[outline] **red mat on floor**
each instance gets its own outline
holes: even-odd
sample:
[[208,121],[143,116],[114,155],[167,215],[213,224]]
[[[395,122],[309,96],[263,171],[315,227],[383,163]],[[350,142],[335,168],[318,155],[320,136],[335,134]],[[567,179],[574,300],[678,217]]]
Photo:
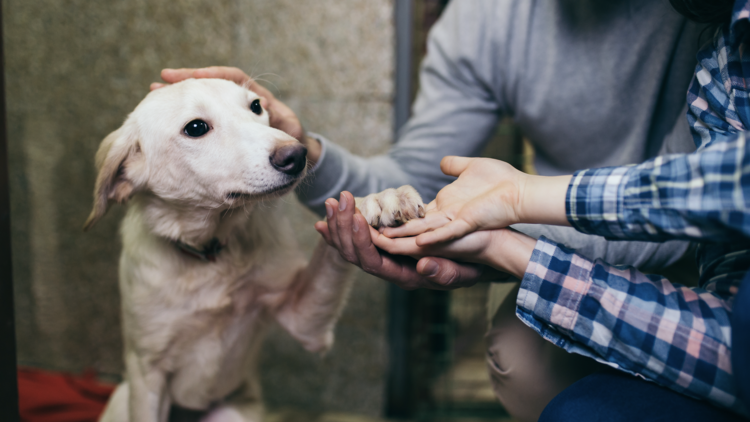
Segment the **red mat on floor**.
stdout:
[[18,372],[19,404],[20,413],[22,422],[96,422],[115,387],[97,382],[94,371],[88,371],[81,375],[75,375],[49,372],[30,368],[20,368]]

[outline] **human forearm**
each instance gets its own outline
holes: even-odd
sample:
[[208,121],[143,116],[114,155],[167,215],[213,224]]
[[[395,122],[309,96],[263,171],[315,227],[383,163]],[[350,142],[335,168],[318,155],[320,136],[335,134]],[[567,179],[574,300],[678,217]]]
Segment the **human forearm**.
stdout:
[[[630,373],[639,374],[662,385],[693,396],[704,398],[726,407],[737,407],[735,392],[728,361],[730,328],[728,317],[731,303],[726,296],[702,289],[691,289],[671,283],[662,277],[643,274],[631,268],[613,267],[600,260],[591,261],[549,240],[539,239],[523,279],[517,300],[519,317],[546,338],[569,351],[589,356]],[[678,353],[687,360],[673,361],[674,353]],[[688,385],[681,384],[682,378],[696,380]],[[700,371],[695,368],[711,368]]]
[[478,255],[475,262],[487,265],[499,271],[510,274],[517,279],[521,279],[524,275],[536,243],[536,239],[530,237],[522,233],[512,230],[497,230],[491,232],[494,237]]
[[543,236],[553,241],[575,250],[579,254],[591,260],[601,259],[606,262],[635,267],[640,271],[651,273],[658,273],[673,264],[686,254],[692,257],[695,251],[690,248],[691,242],[679,240],[663,242],[628,241],[614,241],[608,240],[601,236],[582,233],[572,227],[536,224],[517,224],[510,227],[535,239]]
[[749,146],[742,132],[733,138],[714,143],[691,154],[670,155],[658,157],[636,166],[607,168],[586,170],[576,173],[571,182],[566,206],[569,220],[578,230],[611,238],[659,241],[673,239],[690,239],[720,241],[743,239],[750,234],[750,183],[745,182],[750,176],[746,170],[750,164]]
[[569,225],[565,206],[568,187],[572,176],[566,175],[553,177],[532,175],[524,175],[525,182],[520,193],[520,201],[517,207],[517,219],[513,223],[545,224],[565,226]]
[[296,192],[300,202],[321,216],[325,215],[325,201],[329,198],[337,198],[343,190],[350,192],[355,196],[361,197],[390,188],[394,188],[408,184],[419,189],[409,174],[405,172],[399,162],[388,155],[382,155],[368,158],[356,156],[340,146],[319,135],[311,133],[308,135],[319,149],[316,162],[303,183],[297,187]]

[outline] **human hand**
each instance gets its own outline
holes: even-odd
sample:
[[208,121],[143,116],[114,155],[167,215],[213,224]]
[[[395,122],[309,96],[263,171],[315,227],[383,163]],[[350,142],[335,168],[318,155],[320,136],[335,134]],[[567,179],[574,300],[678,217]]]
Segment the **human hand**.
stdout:
[[504,228],[512,224],[523,222],[568,225],[565,210],[565,199],[570,176],[552,177],[533,176],[522,172],[502,161],[485,158],[474,158],[447,156],[441,162],[441,169],[445,174],[459,177],[454,182],[446,186],[437,194],[436,199],[426,206],[426,215],[424,219],[410,221],[403,226],[385,229],[384,233],[388,238],[416,236],[416,245],[425,246],[453,240],[476,231]]
[[316,163],[320,155],[321,147],[318,141],[307,136],[296,114],[285,104],[279,100],[267,89],[258,83],[239,68],[215,66],[196,69],[189,68],[175,69],[163,69],[161,73],[162,78],[166,83],[155,82],[150,85],[150,89],[153,90],[188,79],[212,78],[229,80],[247,88],[260,96],[261,106],[269,112],[269,123],[271,127],[278,129],[292,136],[308,148],[307,160],[312,166]]
[[385,230],[384,234],[389,237],[417,236],[416,245],[425,246],[458,238],[474,231],[506,227],[518,220],[517,206],[526,182],[526,175],[502,161],[485,158],[472,158],[449,156],[441,160],[441,169],[445,174],[459,177],[455,181],[441,189],[433,202],[427,205],[425,218],[410,222],[402,226]]
[[377,248],[394,255],[405,255],[417,259],[424,256],[432,256],[479,264],[492,268],[502,273],[510,274],[520,280],[524,275],[536,243],[535,239],[511,229],[496,229],[472,232],[458,239],[438,244],[422,246],[418,245],[415,237],[391,238],[374,230],[371,234],[373,243]]
[[445,290],[471,286],[477,282],[501,279],[505,276],[489,267],[473,264],[458,263],[448,259],[432,257],[423,257],[417,260],[407,256],[397,256],[379,251],[372,242],[372,238],[378,234],[367,222],[360,212],[354,206],[354,197],[348,192],[342,192],[340,202],[331,198],[326,201],[327,220],[316,223],[315,228],[324,238],[329,245],[337,249],[344,259],[360,267],[365,271],[407,290],[422,288]]

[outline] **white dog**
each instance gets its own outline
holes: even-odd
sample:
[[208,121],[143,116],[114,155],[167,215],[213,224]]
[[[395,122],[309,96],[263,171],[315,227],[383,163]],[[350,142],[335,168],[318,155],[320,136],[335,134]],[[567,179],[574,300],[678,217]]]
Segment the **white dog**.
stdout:
[[[172,405],[205,412],[202,421],[258,421],[263,418],[256,364],[265,326],[273,318],[310,352],[323,352],[333,345],[333,328],[347,296],[349,267],[333,248],[320,241],[308,266],[298,249],[288,225],[279,219],[272,200],[292,190],[305,175],[306,149],[291,136],[268,126],[269,117],[256,94],[227,80],[189,80],[150,92],[120,128],[104,139],[96,156],[98,171],[93,210],[84,228],[89,228],[104,215],[110,202],[128,202],[128,211],[121,228],[123,243],[119,278],[124,338],[125,381],[118,386],[100,420],[106,422],[166,422]],[[422,201],[413,189],[406,187],[358,200],[369,223],[384,224],[424,215]]]

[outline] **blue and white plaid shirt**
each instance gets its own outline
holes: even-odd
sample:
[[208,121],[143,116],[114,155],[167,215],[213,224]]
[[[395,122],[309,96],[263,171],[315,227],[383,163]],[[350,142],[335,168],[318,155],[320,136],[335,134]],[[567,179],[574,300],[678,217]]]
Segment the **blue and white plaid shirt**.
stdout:
[[543,238],[538,241],[522,282],[517,301],[517,316],[547,339],[570,352],[586,355],[615,368],[634,374],[690,396],[703,399],[743,414],[748,414],[737,399],[731,364],[731,333],[730,318],[733,297],[750,265],[750,143],[750,100],[746,86],[750,79],[750,56],[745,50],[750,27],[750,0],[736,0],[731,24],[718,29],[712,42],[698,53],[698,66],[688,94],[688,117],[698,149],[695,153],[657,157],[640,165],[579,171],[574,175],[568,190],[566,209],[570,223],[580,231],[616,239],[652,240],[689,239],[701,241],[696,255],[700,268],[699,288],[688,288],[656,275],[646,275],[630,267],[610,265],[599,260],[593,262],[560,245]]

